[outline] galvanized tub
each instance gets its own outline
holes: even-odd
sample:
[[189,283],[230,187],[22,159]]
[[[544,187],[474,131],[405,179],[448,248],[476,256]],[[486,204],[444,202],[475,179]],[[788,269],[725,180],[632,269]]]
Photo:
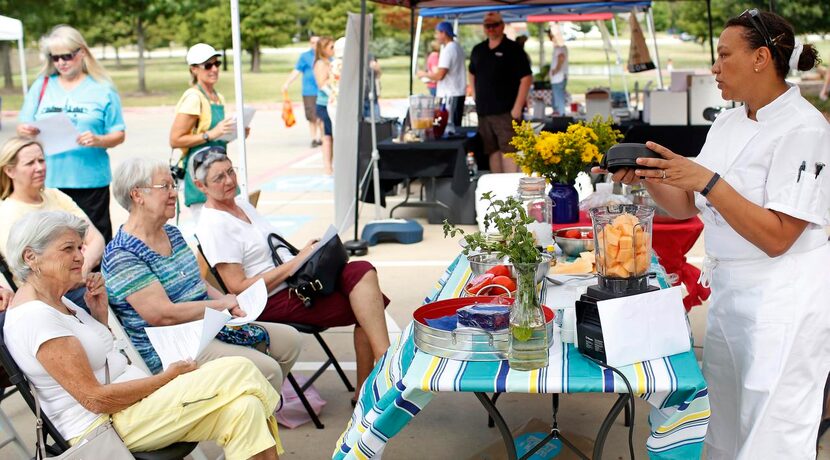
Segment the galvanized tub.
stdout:
[[[455,314],[458,309],[472,304],[499,304],[512,305],[513,299],[500,297],[478,296],[448,299],[430,303],[422,306],[415,311],[414,337],[415,345],[421,350],[431,355],[452,359],[470,361],[499,361],[507,359],[509,338],[509,329],[491,333],[486,331],[446,331],[427,326],[426,319],[434,319]],[[545,314],[547,334],[549,345],[553,343],[554,322],[554,311],[543,305]]]

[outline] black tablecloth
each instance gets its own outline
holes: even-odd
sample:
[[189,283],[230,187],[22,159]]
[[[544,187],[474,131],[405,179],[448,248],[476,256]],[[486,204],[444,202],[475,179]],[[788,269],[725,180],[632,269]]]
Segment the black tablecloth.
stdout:
[[[675,125],[659,126],[651,125],[638,121],[625,121],[614,127],[622,132],[624,136],[623,142],[640,143],[652,141],[664,146],[676,153],[685,156],[697,156],[702,148],[709,130],[710,125]],[[558,132],[565,131],[568,125],[576,120],[569,117],[558,117],[551,119],[547,119],[543,129],[550,132]]]

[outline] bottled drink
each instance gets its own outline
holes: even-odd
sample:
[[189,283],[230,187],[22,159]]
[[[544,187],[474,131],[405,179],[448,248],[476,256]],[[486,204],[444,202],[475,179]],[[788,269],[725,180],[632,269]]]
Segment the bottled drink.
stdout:
[[477,175],[478,170],[476,158],[473,152],[468,152],[466,159],[466,163],[471,182]]
[[552,203],[550,198],[545,192],[546,182],[544,178],[538,177],[522,177],[519,184],[518,197],[523,203],[528,216],[535,220],[527,226],[528,230],[533,234],[537,245],[544,247],[553,244],[552,227]]

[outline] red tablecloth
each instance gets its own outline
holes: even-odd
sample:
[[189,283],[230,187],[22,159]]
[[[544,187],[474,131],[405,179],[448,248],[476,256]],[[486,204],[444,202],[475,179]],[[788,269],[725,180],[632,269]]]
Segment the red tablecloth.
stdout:
[[[699,218],[693,217],[692,219],[675,223],[653,223],[653,230],[654,236],[652,244],[654,250],[659,258],[661,264],[669,274],[674,274],[678,277],[675,285],[684,284],[689,294],[684,298],[684,305],[687,311],[700,304],[710,296],[710,290],[697,283],[701,270],[686,262],[685,254],[689,251],[697,240],[703,229],[703,223]],[[567,227],[576,226],[591,226],[591,221],[585,212],[580,212],[580,219],[578,223],[562,224],[553,224],[554,231]]]

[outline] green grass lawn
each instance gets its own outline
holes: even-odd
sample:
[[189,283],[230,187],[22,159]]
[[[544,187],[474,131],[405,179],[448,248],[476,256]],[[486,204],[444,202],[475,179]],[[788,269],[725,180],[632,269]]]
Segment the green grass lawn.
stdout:
[[[137,94],[137,64],[135,59],[122,59],[122,65],[117,67],[113,59],[104,60],[103,64],[115,82],[125,107],[174,105],[189,83],[188,71],[181,58],[153,58],[146,61],[146,81],[150,94],[145,95]],[[281,86],[295,64],[297,54],[265,54],[263,58],[261,73],[250,73],[247,55],[242,58],[246,67],[243,71],[244,93],[247,102],[274,103],[281,101]],[[607,60],[601,47],[578,41],[572,41],[568,43],[570,54],[570,64],[577,66],[590,66],[596,70],[596,75],[580,75],[572,74],[569,78],[568,90],[572,93],[581,93],[593,86],[608,86],[608,78],[602,73]],[[397,56],[381,60],[381,98],[403,98],[409,94],[409,57]],[[664,64],[671,57],[675,69],[690,68],[704,69],[709,67],[709,47],[694,43],[677,42],[660,46],[659,53]],[[22,103],[22,96],[17,75],[15,78],[16,90],[0,90],[3,110],[18,110]],[[232,66],[220,79],[218,89],[227,97],[229,104],[233,99],[233,81]],[[633,88],[634,81],[639,81],[641,87],[651,79],[656,85],[657,76],[654,72],[627,75],[629,87]],[[532,39],[528,44],[528,52],[534,62],[538,60],[538,43]],[[295,101],[300,100],[300,82],[296,81],[291,88],[289,95]],[[830,40],[817,43],[822,56],[830,56]],[[416,94],[428,92],[425,85],[416,79],[413,89]],[[613,78],[613,89],[622,90],[622,78],[616,74]],[[34,66],[28,69],[31,80],[40,69]],[[629,51],[625,48],[620,50],[623,59],[627,61]],[[669,83],[668,75],[664,75],[665,84]],[[550,53],[549,44],[545,52]]]

